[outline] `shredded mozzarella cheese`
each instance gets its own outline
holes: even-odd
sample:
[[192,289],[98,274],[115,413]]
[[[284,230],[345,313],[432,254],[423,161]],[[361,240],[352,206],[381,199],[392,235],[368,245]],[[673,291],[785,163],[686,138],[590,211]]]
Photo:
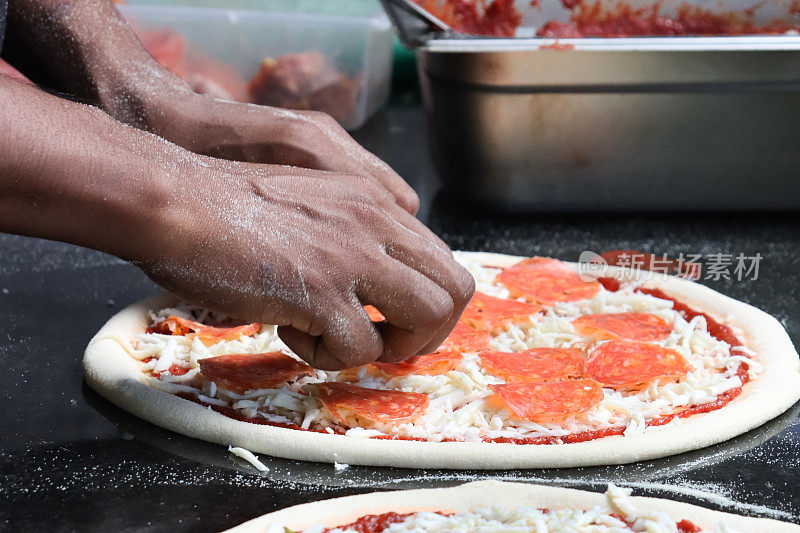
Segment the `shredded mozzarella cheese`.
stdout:
[[[427,511],[413,513],[401,521],[390,524],[383,531],[387,533],[415,532],[420,533],[510,532],[514,531],[543,533],[558,532],[589,533],[616,533],[635,532],[658,533],[676,533],[680,518],[659,511],[639,509],[634,503],[630,490],[610,484],[605,494],[607,502],[604,506],[595,506],[589,509],[541,509],[531,506],[524,506],[512,508],[498,506],[472,509],[446,515]],[[732,528],[722,523],[715,525],[715,529],[702,529],[702,533],[736,533]],[[351,533],[357,530],[346,526],[330,530],[330,533]],[[319,533],[326,530],[321,526],[312,526],[303,533]]]
[[252,464],[255,468],[261,472],[265,472],[270,469],[265,465],[250,451],[240,447],[229,446],[228,451]]

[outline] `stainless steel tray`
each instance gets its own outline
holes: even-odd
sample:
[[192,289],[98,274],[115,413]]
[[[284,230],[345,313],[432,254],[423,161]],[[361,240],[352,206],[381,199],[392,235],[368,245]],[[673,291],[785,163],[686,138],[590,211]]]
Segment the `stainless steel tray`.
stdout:
[[434,161],[446,190],[487,204],[518,209],[787,209],[800,208],[800,37],[597,39],[558,42],[575,49],[541,49],[555,43],[544,40],[431,40],[418,49],[417,57]]
[[676,37],[656,38],[510,39],[478,38],[431,32],[422,23],[406,23],[404,41],[416,49],[431,148],[436,166],[447,193],[504,208],[528,210],[727,209],[800,209],[800,36]]

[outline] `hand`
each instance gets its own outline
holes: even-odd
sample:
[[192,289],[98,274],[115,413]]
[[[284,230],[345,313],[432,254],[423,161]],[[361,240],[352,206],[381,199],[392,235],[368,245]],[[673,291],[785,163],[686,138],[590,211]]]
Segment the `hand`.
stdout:
[[[312,112],[297,112],[220,100],[194,93],[189,84],[159,65],[145,50],[110,2],[91,0],[18,0],[9,4],[9,25],[3,52],[12,56],[12,62],[36,81],[40,81],[95,103],[116,119],[156,134],[193,152],[233,160],[294,166],[366,176],[387,189],[404,209],[414,214],[420,204],[416,194],[390,167],[361,147],[328,115]],[[48,72],[44,79],[37,79],[43,69]]]
[[420,201],[411,187],[385,163],[362,147],[329,115],[312,111],[295,111],[215,99],[209,96],[187,92],[176,84],[163,87],[159,96],[150,98],[151,103],[145,111],[144,119],[147,129],[196,153],[230,160],[285,165],[365,176],[386,188],[398,204],[411,214],[416,214]]
[[[188,301],[242,319],[280,325],[279,334],[298,355],[319,368],[334,369],[356,366],[378,359],[391,362],[436,349],[455,324],[472,293],[473,277],[455,262],[446,246],[416,219],[400,207],[385,188],[368,177],[279,166],[224,161],[194,154],[152,135],[121,124],[98,109],[65,101],[0,75],[0,101],[15,102],[19,113],[0,115],[0,167],[0,231],[64,241],[109,252],[139,265],[155,280]],[[361,305],[374,304],[388,319],[374,326]]]
[[[454,325],[472,293],[473,280],[438,239],[412,216],[419,202],[412,190],[386,165],[356,144],[331,118],[315,113],[301,113],[222,101],[194,94],[185,82],[163,69],[146,53],[110,3],[87,0],[21,0],[10,5],[7,43],[22,67],[45,68],[58,87],[96,103],[117,120],[151,131],[194,152],[233,159],[297,165],[333,171],[326,172],[260,164],[230,162],[199,156],[115,122],[105,115],[0,79],[0,93],[8,93],[23,111],[0,119],[0,146],[10,157],[0,158],[0,230],[60,240],[107,251],[136,262],[153,278],[185,299],[243,319],[279,324],[281,337],[302,357],[319,368],[345,368],[378,359],[391,362],[436,349]],[[373,304],[387,317],[387,324],[372,325],[360,305]]]
[[[155,281],[187,300],[236,317],[278,325],[281,338],[299,356],[317,368],[333,370],[362,365],[377,360],[392,362],[435,350],[452,329],[474,290],[473,277],[454,261],[448,248],[415,218],[398,206],[391,194],[369,177],[197,158],[210,167],[191,164],[171,188],[177,192],[163,226],[151,232],[161,236],[140,256],[150,258],[138,263]],[[372,304],[387,317],[387,323],[372,324],[361,306]]]

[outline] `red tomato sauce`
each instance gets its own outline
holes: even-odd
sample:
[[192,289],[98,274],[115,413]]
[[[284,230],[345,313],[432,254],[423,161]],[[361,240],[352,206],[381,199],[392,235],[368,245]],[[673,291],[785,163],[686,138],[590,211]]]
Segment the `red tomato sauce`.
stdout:
[[697,533],[702,531],[702,528],[698,526],[692,522],[685,519],[680,521],[676,523],[679,533]]
[[[265,425],[279,427],[289,429],[322,433],[328,433],[327,431],[316,429],[305,429],[295,424],[270,421],[263,418],[253,417],[248,417],[243,415],[231,407],[222,406],[210,404],[201,400],[189,393],[177,393],[176,396],[194,402],[226,416],[241,421],[261,425]],[[340,430],[334,430],[334,433],[341,434],[344,432]]]
[[169,367],[168,372],[173,375],[176,376],[182,375],[186,374],[189,370],[190,369],[174,364]]
[[[174,364],[169,367],[167,371],[174,376],[178,376],[186,374],[190,369]],[[144,359],[143,358],[142,363],[147,363],[155,359],[155,357],[148,357]],[[162,372],[156,372],[150,371],[154,376],[159,377]]]
[[385,530],[392,524],[402,522],[415,513],[401,514],[391,512],[375,515],[367,515],[360,518],[353,523],[326,529],[325,532],[331,531],[333,529],[338,529],[353,530],[359,533],[379,533]]

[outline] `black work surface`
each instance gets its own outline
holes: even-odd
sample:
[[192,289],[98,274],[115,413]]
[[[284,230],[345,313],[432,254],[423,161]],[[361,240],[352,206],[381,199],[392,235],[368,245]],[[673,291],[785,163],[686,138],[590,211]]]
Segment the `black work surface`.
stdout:
[[[614,467],[496,472],[427,471],[356,467],[335,471],[332,465],[262,458],[272,470],[262,475],[229,455],[224,448],[177,435],[140,421],[111,405],[83,384],[80,363],[85,344],[114,312],[159,290],[139,270],[110,256],[66,245],[18,237],[0,236],[0,369],[3,379],[0,419],[0,528],[13,530],[92,531],[208,531],[226,528],[261,514],[298,503],[380,489],[439,486],[490,476],[601,490],[609,480],[633,486],[637,493],[678,499],[728,511],[800,521],[800,426],[796,407],[778,419],[728,443],[666,459]],[[800,323],[796,311],[800,295],[800,219],[795,215],[666,215],[503,216],[451,205],[443,195],[434,196],[437,187],[426,151],[421,112],[417,106],[396,105],[372,120],[356,137],[388,161],[419,190],[423,200],[421,217],[454,248],[576,259],[582,250],[637,249],[662,253],[725,253],[763,256],[757,281],[713,281],[712,287],[763,309],[782,320],[796,344],[800,338]]]

